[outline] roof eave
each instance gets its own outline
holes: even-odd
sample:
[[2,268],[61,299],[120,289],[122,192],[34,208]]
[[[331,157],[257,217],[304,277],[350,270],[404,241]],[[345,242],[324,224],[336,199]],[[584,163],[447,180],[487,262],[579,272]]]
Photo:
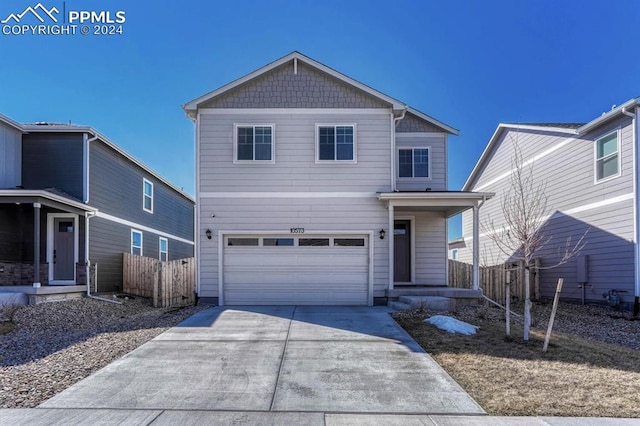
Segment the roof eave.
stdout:
[[451,134],[455,135],[459,135],[459,130],[448,125],[422,112],[411,107],[408,107],[407,111],[430,123],[436,126],[441,128]]
[[634,98],[630,100],[606,113],[593,120],[581,127],[577,129],[577,134],[583,134],[589,131],[611,119],[621,114],[626,110],[634,107],[640,104],[640,98]]
[[18,131],[21,133],[25,133],[23,126],[19,123],[2,114],[0,114],[0,122],[1,122]]
[[78,201],[73,200],[45,190],[34,190],[12,189],[7,190],[0,190],[0,197],[37,197],[44,198],[79,209],[90,212],[97,212],[98,209]]

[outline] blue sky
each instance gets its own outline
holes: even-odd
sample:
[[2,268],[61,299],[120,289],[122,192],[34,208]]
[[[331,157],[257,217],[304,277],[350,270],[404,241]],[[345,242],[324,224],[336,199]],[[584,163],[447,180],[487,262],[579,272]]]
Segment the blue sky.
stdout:
[[[193,126],[181,109],[182,104],[296,50],[459,129],[460,136],[449,139],[449,189],[460,189],[499,122],[584,122],[640,94],[640,2],[634,1],[553,0],[457,1],[408,0],[403,2],[342,0],[338,1],[190,1],[134,2],[122,0],[64,1],[65,10],[126,11],[123,35],[0,35],[0,112],[20,122],[52,121],[92,126],[189,193],[194,194]],[[14,0],[0,3],[0,20],[38,2]],[[41,0],[44,7],[63,9],[63,0]],[[450,225],[450,238],[461,233],[458,219]]]

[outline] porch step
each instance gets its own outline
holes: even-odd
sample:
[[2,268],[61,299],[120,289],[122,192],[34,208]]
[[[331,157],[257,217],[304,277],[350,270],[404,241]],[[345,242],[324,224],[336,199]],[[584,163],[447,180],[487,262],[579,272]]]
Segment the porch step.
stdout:
[[392,301],[387,305],[396,311],[404,311],[411,310],[413,309],[411,305],[403,302],[397,301]]
[[448,297],[436,296],[400,296],[399,301],[410,306],[414,309],[424,309],[436,311],[455,311],[456,300]]
[[483,294],[481,290],[477,290],[462,288],[458,288],[443,286],[431,286],[417,287],[397,287],[391,290],[386,290],[387,297],[394,299],[403,296],[436,296],[460,299],[481,299]]

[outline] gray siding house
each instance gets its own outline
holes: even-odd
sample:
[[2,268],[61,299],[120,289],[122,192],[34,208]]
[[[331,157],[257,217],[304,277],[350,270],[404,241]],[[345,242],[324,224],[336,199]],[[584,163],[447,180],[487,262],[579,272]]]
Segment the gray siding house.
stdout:
[[[564,278],[562,298],[578,300],[604,301],[602,294],[614,289],[624,303],[631,303],[640,293],[639,255],[638,246],[640,227],[638,221],[638,151],[638,109],[640,99],[633,99],[585,124],[500,124],[463,187],[464,191],[489,191],[498,194],[483,206],[483,220],[492,220],[498,228],[504,225],[500,195],[509,188],[509,179],[513,171],[512,159],[515,145],[521,150],[524,167],[532,167],[534,179],[538,182],[546,182],[549,214],[542,226],[544,234],[551,239],[541,253],[542,267],[556,264],[569,236],[574,244],[588,229],[580,255],[562,266],[540,270],[541,293],[543,297],[553,297],[558,277]],[[465,212],[463,216],[463,238],[450,243],[451,256],[456,251],[458,260],[471,263],[472,259],[472,216]],[[480,258],[483,263],[491,265],[509,260],[509,256],[499,251],[487,236],[491,229],[486,227],[479,236]]]
[[390,290],[420,286],[442,286],[447,284],[447,217],[478,205],[487,194],[447,191],[447,163],[448,135],[459,133],[455,129],[299,53],[294,52],[235,81],[183,105],[196,127],[196,167],[198,291],[202,300],[226,305],[249,304],[332,304],[371,305],[385,301]]
[[93,281],[91,291],[122,291],[122,253],[127,252],[167,260],[194,256],[193,228],[194,218],[194,200],[105,137],[90,127],[44,123],[22,125],[0,114],[0,227],[0,292],[24,292],[35,296],[86,291],[88,265],[97,266],[97,289]]

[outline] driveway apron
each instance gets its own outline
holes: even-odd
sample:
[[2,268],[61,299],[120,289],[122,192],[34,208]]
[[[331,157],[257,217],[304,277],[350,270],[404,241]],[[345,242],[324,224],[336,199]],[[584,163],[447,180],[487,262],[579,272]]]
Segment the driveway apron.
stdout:
[[390,317],[388,309],[380,307],[342,307],[280,306],[276,307],[216,307],[202,311],[42,404],[42,408],[82,408],[262,411],[288,412],[480,414],[485,412],[427,353]]

